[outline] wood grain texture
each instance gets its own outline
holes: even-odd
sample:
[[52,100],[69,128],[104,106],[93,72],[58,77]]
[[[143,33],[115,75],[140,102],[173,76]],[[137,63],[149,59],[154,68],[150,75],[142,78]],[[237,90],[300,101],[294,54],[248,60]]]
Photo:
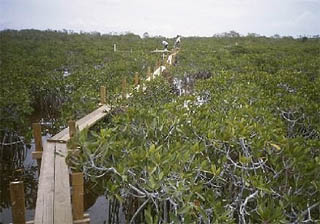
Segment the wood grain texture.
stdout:
[[54,163],[55,143],[46,143],[43,148],[44,149],[42,159],[41,166],[41,170],[39,180],[38,188],[34,223],[36,224],[40,224],[44,223],[49,224],[53,223],[53,217],[54,213],[53,209],[54,201]]
[[33,133],[35,141],[35,151],[43,151],[42,138],[41,131],[41,127],[40,123],[33,123],[32,125]]
[[[109,105],[102,105],[102,106],[92,112],[79,120],[76,123],[76,127],[79,128],[79,131],[84,130],[82,129],[87,128],[91,127],[97,122],[107,115],[107,111],[108,113],[111,109],[111,106]],[[66,142],[70,139],[69,132],[69,128],[66,128],[50,139],[49,138],[48,142]]]
[[65,158],[67,154],[67,148],[66,144],[57,143],[56,146],[55,168],[54,187],[54,223],[61,223],[68,224],[73,222],[72,219],[71,198],[70,191],[69,172],[68,167],[65,161]]
[[80,220],[84,219],[84,187],[83,174],[79,172],[75,173],[72,173],[72,207],[73,219],[76,220]]
[[19,181],[15,182],[11,182],[10,185],[10,194],[12,210],[13,223],[16,224],[25,224],[25,204],[24,189],[24,185],[22,181]]

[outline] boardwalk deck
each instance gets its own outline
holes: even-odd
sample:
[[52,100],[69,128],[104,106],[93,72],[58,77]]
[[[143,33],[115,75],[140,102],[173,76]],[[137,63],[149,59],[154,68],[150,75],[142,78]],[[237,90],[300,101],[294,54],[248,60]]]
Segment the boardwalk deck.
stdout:
[[[39,180],[34,224],[61,224],[59,223],[67,224],[73,223],[71,203],[70,185],[69,178],[69,172],[68,167],[65,161],[65,158],[67,154],[67,148],[66,144],[70,137],[68,128],[67,128],[51,138],[47,140],[43,147],[43,151],[40,175]],[[93,125],[107,115],[111,108],[109,105],[104,105],[82,118],[76,122],[76,125],[80,131]]]
[[[83,130],[84,128],[88,128],[92,127],[95,123],[102,119],[111,109],[111,106],[109,105],[104,105],[82,118],[76,122],[76,127],[80,128],[79,129],[79,131]],[[69,132],[69,128],[66,128],[48,140],[48,142],[56,142],[65,143],[70,139]]]
[[[84,223],[89,220],[86,216],[83,220],[74,221],[72,215],[71,199],[69,177],[69,170],[65,160],[67,153],[67,148],[66,144],[70,139],[69,132],[69,128],[66,128],[48,140],[43,146],[43,150],[41,168],[38,187],[34,224],[59,224]],[[82,118],[76,122],[76,126],[79,131],[91,127],[97,122],[107,115],[111,108],[109,105],[104,105]],[[161,66],[153,72],[152,79],[166,69],[165,66]],[[172,57],[178,52],[175,52],[168,56],[167,64],[172,64]]]
[[55,144],[45,143],[43,146],[43,153],[41,165],[41,171],[39,179],[39,183],[38,187],[37,198],[35,213],[35,221],[34,219],[35,224],[46,223],[53,223],[54,207],[53,208],[54,200],[54,160]]
[[73,222],[72,216],[71,199],[68,167],[65,161],[65,158],[67,154],[67,148],[66,144],[56,143],[55,158],[55,183],[54,190],[55,188],[54,195],[54,223],[63,223],[68,224]]

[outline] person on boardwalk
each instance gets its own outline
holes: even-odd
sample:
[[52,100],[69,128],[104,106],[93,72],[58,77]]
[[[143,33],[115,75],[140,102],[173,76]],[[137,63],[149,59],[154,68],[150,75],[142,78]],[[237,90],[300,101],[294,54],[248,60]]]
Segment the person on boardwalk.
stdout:
[[164,50],[169,50],[167,49],[168,47],[168,42],[164,40],[163,39],[162,44],[164,48]]
[[181,36],[179,35],[177,35],[174,45],[174,48],[179,48],[180,46],[181,40]]

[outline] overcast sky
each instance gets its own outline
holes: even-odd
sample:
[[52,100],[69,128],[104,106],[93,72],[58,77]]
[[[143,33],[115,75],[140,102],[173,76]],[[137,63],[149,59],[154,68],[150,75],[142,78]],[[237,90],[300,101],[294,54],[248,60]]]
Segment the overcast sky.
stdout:
[[130,31],[140,35],[147,31],[150,35],[161,35],[171,37],[180,34],[184,36],[210,36],[214,34],[234,30],[244,35],[248,33],[256,33],[269,36],[276,34],[296,36],[301,35],[313,35],[320,34],[320,0],[163,0],[159,1],[151,0],[0,0],[0,30],[7,29],[22,29],[31,28],[44,30],[49,29],[60,30],[64,29],[76,31],[97,31],[102,33]]

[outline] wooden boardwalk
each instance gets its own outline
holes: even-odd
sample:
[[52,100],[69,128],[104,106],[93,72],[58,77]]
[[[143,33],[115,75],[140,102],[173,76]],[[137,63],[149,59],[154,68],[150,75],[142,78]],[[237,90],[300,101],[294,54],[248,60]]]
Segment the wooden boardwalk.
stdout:
[[[69,128],[66,128],[56,135],[46,141],[43,146],[43,150],[40,175],[39,180],[37,198],[34,223],[39,224],[49,224],[53,223],[62,224],[69,224],[73,223],[70,188],[69,174],[69,170],[65,160],[67,153],[67,147],[66,143],[70,140],[69,132]],[[90,127],[107,115],[111,108],[109,105],[103,105],[91,113],[76,122],[76,126],[79,131]]]
[[[34,224],[56,224],[89,223],[91,220],[80,215],[83,218],[75,220],[77,215],[72,210],[72,206],[70,184],[70,175],[69,169],[65,161],[66,156],[68,152],[67,143],[70,139],[70,133],[69,128],[66,128],[42,144],[40,139],[35,141],[43,151],[36,151],[34,154],[34,158],[41,159],[41,166],[38,187]],[[105,104],[79,120],[75,122],[76,129],[80,131],[86,128],[90,128],[97,122],[105,117],[112,108],[108,105]],[[165,66],[161,65],[152,73],[149,81],[162,73],[166,68]],[[169,55],[165,63],[169,65],[173,64],[173,59],[178,52],[179,51],[175,51]],[[37,135],[41,138],[40,126]],[[105,99],[101,99],[101,103],[105,103]]]

